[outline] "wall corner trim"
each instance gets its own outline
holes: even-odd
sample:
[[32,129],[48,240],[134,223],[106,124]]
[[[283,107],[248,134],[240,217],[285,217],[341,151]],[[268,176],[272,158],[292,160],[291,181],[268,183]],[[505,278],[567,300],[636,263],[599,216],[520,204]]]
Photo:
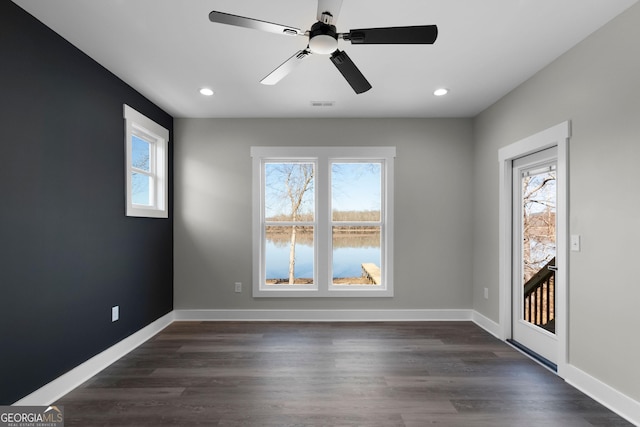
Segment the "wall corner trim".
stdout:
[[571,364],[565,364],[562,374],[566,382],[627,420],[633,424],[640,426],[640,402],[637,401],[615,389],[590,375]]
[[23,398],[14,403],[15,406],[32,406],[49,405],[74,389],[102,370],[139,346],[172,323],[174,319],[174,312],[172,311],[100,353]]

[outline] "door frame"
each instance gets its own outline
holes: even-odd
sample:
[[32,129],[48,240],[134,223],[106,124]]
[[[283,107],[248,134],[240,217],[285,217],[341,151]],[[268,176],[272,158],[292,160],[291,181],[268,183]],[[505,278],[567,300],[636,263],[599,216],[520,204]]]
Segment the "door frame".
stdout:
[[557,359],[558,375],[563,378],[568,362],[568,230],[569,192],[568,177],[568,144],[571,133],[571,122],[567,121],[499,149],[498,153],[500,178],[499,211],[499,280],[500,302],[500,321],[501,339],[506,340],[512,337],[512,254],[513,250],[512,235],[513,213],[512,205],[513,199],[512,180],[513,160],[557,145],[557,175],[558,179],[556,216],[557,222],[556,243],[557,247],[556,262],[558,269],[556,273],[556,334],[558,341]]

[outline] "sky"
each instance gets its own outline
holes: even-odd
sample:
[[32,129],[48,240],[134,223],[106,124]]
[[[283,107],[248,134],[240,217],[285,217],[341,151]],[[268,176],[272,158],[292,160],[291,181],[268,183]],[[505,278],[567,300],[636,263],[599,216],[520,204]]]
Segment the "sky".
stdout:
[[[150,167],[150,144],[146,141],[134,135],[132,137],[132,148],[131,159],[133,166],[146,171],[149,171]],[[133,173],[132,180],[132,185],[133,189],[132,200],[133,204],[146,205],[150,205],[149,194],[149,178],[144,175]]]
[[332,209],[341,211],[360,210],[370,210],[379,211],[381,206],[381,167],[380,163],[334,163],[332,167]]
[[[364,211],[368,210],[379,211],[381,207],[381,163],[332,163],[331,174],[332,183],[331,190],[332,210],[347,211]],[[287,197],[283,165],[288,166],[292,163],[266,163],[265,168],[265,214],[267,218],[280,213],[286,214],[290,213],[290,203]],[[313,191],[307,191],[304,196],[304,212],[312,212],[314,208]],[[314,180],[310,185],[313,189],[317,188],[316,180],[324,178],[322,177],[314,176]],[[297,171],[298,178],[302,178],[301,172]],[[300,165],[298,162],[293,165]],[[303,163],[307,166],[311,164]]]

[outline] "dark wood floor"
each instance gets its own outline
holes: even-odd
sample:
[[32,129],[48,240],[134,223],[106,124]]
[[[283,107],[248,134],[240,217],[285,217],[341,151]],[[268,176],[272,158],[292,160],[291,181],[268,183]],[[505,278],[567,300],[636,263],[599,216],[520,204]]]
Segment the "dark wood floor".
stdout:
[[66,426],[425,426],[576,426],[631,426],[627,422],[470,322],[384,323],[301,323],[177,322],[57,402],[64,406]]

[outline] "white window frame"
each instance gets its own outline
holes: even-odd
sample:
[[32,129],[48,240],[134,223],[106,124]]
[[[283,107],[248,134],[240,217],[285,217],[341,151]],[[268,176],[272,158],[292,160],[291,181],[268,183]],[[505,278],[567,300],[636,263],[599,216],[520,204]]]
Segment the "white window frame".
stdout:
[[[169,131],[132,108],[125,104],[124,108],[125,130],[125,148],[126,216],[137,217],[162,218],[168,218],[168,153]],[[132,162],[132,139],[134,135],[150,143],[150,172],[144,171],[133,167]],[[133,203],[132,172],[145,174],[152,179],[149,186],[151,205],[142,205]]]
[[[253,297],[394,297],[393,275],[394,173],[395,147],[251,147],[252,167],[252,208],[253,260]],[[373,287],[353,285],[341,286],[332,284],[331,257],[332,245],[330,201],[331,193],[331,170],[330,166],[332,162],[365,162],[374,161],[382,163],[382,198],[381,241],[382,285]],[[314,285],[266,285],[264,258],[265,254],[264,215],[264,165],[271,162],[314,162],[316,166],[315,179],[315,215],[314,222],[315,270]]]

